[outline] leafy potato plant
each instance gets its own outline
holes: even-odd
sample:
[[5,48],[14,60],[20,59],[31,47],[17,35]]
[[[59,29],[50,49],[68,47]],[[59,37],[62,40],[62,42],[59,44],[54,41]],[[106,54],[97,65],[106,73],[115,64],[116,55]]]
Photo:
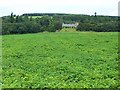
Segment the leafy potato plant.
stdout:
[[66,32],[62,32],[58,33],[44,33],[34,34],[12,35],[4,35],[2,45],[3,43],[2,52],[3,50],[2,70],[3,68],[2,77],[3,88],[46,88],[44,87],[51,88],[117,88],[119,87],[118,74],[118,53],[119,55],[118,48],[118,33],[114,32],[104,32],[99,33],[95,32],[80,32],[74,33]]

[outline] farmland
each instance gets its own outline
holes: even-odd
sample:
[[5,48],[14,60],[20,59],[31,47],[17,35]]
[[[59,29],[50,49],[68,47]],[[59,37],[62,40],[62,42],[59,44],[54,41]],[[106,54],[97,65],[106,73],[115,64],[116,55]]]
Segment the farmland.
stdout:
[[2,63],[2,70],[3,68],[2,78],[3,88],[46,88],[44,87],[51,88],[117,88],[119,87],[118,82],[118,49],[118,33],[116,32],[99,32],[101,33],[95,32],[62,32],[56,33],[58,32],[54,33],[40,33],[34,34],[12,35],[4,35],[2,38],[3,42],[2,43],[2,52],[3,56]]

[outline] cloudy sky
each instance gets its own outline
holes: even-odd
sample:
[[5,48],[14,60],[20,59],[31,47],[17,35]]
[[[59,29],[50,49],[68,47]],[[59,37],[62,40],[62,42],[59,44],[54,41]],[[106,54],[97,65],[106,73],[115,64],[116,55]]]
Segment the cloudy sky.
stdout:
[[20,15],[24,13],[65,13],[80,14],[84,14],[93,15],[96,11],[98,15],[104,15],[117,16],[118,14],[118,3],[120,0],[0,0],[0,16],[10,15],[11,11],[12,12],[17,15]]

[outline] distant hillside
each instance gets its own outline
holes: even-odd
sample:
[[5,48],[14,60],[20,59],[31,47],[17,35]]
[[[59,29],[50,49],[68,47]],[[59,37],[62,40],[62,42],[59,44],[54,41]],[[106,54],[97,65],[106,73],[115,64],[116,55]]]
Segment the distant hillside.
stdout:
[[30,16],[42,16],[46,15],[50,16],[59,15],[68,15],[70,14],[60,13],[24,13],[23,16],[27,15]]
[[[84,16],[95,16],[93,15],[81,14],[74,14],[62,13],[25,13],[21,15],[23,16],[27,15],[28,16],[42,16],[46,15],[50,16],[59,15],[65,16],[66,15],[72,15],[79,16],[77,15]],[[108,16],[102,15],[98,15],[96,16],[104,17],[108,17],[119,18],[120,16]]]
[[78,15],[81,16],[89,16],[91,15],[81,14],[74,14],[62,13],[25,13],[21,15],[23,16],[27,16],[25,15],[30,16],[45,16],[43,15],[52,16],[57,16],[55,15],[62,16],[67,16],[71,15],[78,16]]

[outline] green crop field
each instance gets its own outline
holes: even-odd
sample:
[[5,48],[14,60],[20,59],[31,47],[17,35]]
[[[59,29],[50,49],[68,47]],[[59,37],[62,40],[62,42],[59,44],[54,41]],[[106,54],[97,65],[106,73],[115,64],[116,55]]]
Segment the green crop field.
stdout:
[[[37,18],[41,18],[43,16],[32,16],[33,19]],[[30,16],[29,17],[30,19]]]
[[4,35],[2,38],[3,42],[2,43],[2,53],[3,57],[2,62],[2,80],[3,88],[57,88],[119,88],[118,77],[118,33],[116,32],[99,32],[101,33],[95,32],[57,32],[55,33],[42,33],[34,34],[12,35]]

